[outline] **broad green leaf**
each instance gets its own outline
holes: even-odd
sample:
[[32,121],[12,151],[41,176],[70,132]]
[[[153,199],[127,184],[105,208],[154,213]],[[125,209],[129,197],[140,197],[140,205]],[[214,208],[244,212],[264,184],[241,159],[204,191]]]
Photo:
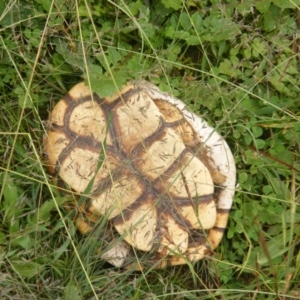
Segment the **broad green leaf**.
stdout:
[[203,27],[203,20],[199,13],[194,13],[191,18],[192,20],[195,31],[199,34],[201,31],[202,33]]
[[300,0],[273,0],[273,3],[277,6],[283,9],[290,8],[296,8],[298,5],[298,9],[300,5]]
[[179,20],[181,25],[183,29],[183,30],[188,31],[191,27],[191,22],[190,17],[186,12],[182,12],[180,15],[180,19]]
[[170,26],[166,28],[165,31],[165,35],[166,37],[173,38],[175,33],[175,28],[172,26]]
[[13,179],[8,175],[7,175],[5,183],[3,187],[3,194],[4,200],[2,204],[2,207],[5,211],[5,220],[11,234],[19,231],[19,217],[22,213],[22,205],[19,204],[20,194],[21,193],[17,185],[18,184],[15,184]]
[[291,93],[289,89],[281,79],[281,74],[276,71],[275,71],[267,77],[268,81],[274,86],[274,88],[280,92],[287,95],[291,95]]
[[144,20],[149,24],[150,24],[149,21],[149,19],[150,11],[148,7],[141,4],[140,3],[139,11],[140,15],[139,13],[139,21]]
[[255,141],[254,139],[254,142],[257,148],[259,149],[263,149],[264,148],[266,144],[265,140],[260,139],[256,139]]
[[227,18],[221,18],[218,16],[213,16],[202,22],[204,23],[202,24],[206,24],[207,30],[211,31],[211,41],[220,42],[218,41],[227,40],[231,40],[235,38],[236,36],[240,34],[240,30],[238,25],[229,19]]
[[10,261],[13,267],[16,271],[21,277],[29,278],[40,273],[44,268],[43,266],[37,263],[32,261],[20,260],[12,260]]
[[220,63],[219,69],[220,73],[225,74],[231,77],[235,78],[242,73],[241,72],[241,71],[234,66],[230,60],[226,59],[224,61]]
[[[82,71],[82,72],[85,71],[84,66],[85,63],[84,62],[83,57],[80,53],[80,44],[77,44],[75,47],[79,46],[76,52],[72,52],[72,51],[69,44],[63,41],[61,41],[56,47],[57,52],[61,54],[66,62],[70,64],[72,66]],[[89,64],[90,60],[88,57],[88,62]]]
[[201,44],[201,41],[199,37],[195,36],[191,36],[187,38],[186,39],[187,45],[197,45]]
[[12,240],[12,244],[15,245],[21,246],[23,249],[28,250],[32,249],[33,247],[33,242],[30,236],[24,232],[24,235],[22,236],[17,237]]
[[31,30],[28,28],[26,28],[24,32],[25,37],[29,39],[31,36]]
[[121,89],[121,87],[125,84],[128,77],[123,74],[119,73],[118,73],[112,78],[105,74],[105,75],[90,74],[90,80],[92,88],[93,91],[97,93],[100,97],[105,97],[112,96],[116,91]]
[[187,39],[190,37],[190,33],[182,30],[180,31],[176,31],[174,36],[178,38],[186,40]]
[[263,133],[263,131],[261,127],[255,126],[253,127],[252,128],[252,132],[254,136],[255,138],[256,136],[256,138],[261,136]]
[[5,233],[0,231],[0,245],[4,245],[8,242],[6,241],[7,235]]
[[80,300],[84,299],[80,296],[80,291],[76,285],[73,283],[71,282],[65,287],[64,292],[63,300]]
[[[6,178],[6,179],[3,186],[4,206],[5,209],[10,208],[12,211],[15,207],[18,199],[20,195],[19,194],[18,187],[14,182],[12,178],[7,173]],[[4,180],[4,175],[2,175],[0,180]],[[11,211],[12,215],[14,213]]]
[[253,3],[250,1],[243,1],[239,3],[237,1],[235,8],[236,6],[236,10],[244,17],[248,15],[253,13]]
[[146,22],[140,22],[141,28],[142,26],[141,36],[145,36],[149,39],[155,38],[155,36],[157,40],[156,32],[157,34],[156,29],[156,27],[150,23]]
[[266,195],[271,193],[273,190],[271,186],[269,185],[267,185],[263,187],[263,191],[265,195],[266,193]]
[[49,12],[50,10],[52,1],[50,0],[42,0],[38,2],[41,3],[46,11]]
[[[132,2],[127,4],[123,7],[126,9],[126,8],[129,9],[129,10],[132,15],[136,15],[139,11],[139,9],[141,5],[141,3],[139,2]],[[123,1],[122,4],[123,6]]]
[[58,248],[54,250],[53,257],[53,261],[56,261],[67,252],[70,245],[70,240],[68,239],[66,239],[64,243]]
[[55,200],[58,206],[64,203],[64,201],[67,201],[67,196],[63,196],[61,197],[57,197],[54,199],[49,200],[44,202],[41,206],[34,214],[30,216],[29,221],[30,224],[35,224],[43,222],[45,222],[48,220],[49,220],[51,212],[57,209],[56,208]]
[[114,48],[110,47],[109,49],[108,47],[108,55],[109,59],[113,66],[116,66],[119,61],[120,61],[121,57],[120,53]]
[[136,74],[141,71],[141,69],[142,61],[141,61],[139,56],[137,55],[138,56],[134,56],[127,62],[127,66],[131,73]]
[[261,13],[266,13],[269,8],[270,4],[271,4],[272,0],[262,0],[258,1],[255,1],[254,5],[257,10]]
[[247,173],[243,172],[244,173],[239,174],[239,183],[243,183],[247,181],[248,177]]
[[271,6],[269,10],[263,15],[264,17],[264,29],[269,32],[275,30],[278,24],[279,13],[277,8],[273,6]]
[[[253,49],[253,54],[255,57],[259,57],[258,56],[259,53],[261,55],[263,55],[269,51],[268,46],[263,40],[259,38],[255,38],[253,41],[252,47]],[[257,54],[254,54],[254,51],[256,51],[258,54]]]
[[182,8],[182,0],[162,0],[162,4],[167,8],[173,8],[174,10],[178,10]]

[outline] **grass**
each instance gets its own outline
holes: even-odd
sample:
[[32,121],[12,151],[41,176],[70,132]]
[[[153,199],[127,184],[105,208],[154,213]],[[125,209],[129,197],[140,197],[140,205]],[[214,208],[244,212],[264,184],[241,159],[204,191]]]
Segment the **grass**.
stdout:
[[[0,299],[245,299],[298,299],[300,294],[299,224],[300,220],[299,197],[300,94],[299,59],[299,1],[179,1],[84,1],[44,0],[34,2],[6,0],[0,4],[0,246]],[[96,237],[84,238],[78,234],[65,205],[69,199],[58,194],[44,168],[42,140],[49,111],[60,98],[82,77],[101,93],[109,94],[127,80],[145,78],[181,99],[194,111],[203,117],[225,137],[235,156],[238,175],[238,184],[226,235],[213,257],[191,265],[139,272],[113,268],[98,258],[96,253],[97,241]]]

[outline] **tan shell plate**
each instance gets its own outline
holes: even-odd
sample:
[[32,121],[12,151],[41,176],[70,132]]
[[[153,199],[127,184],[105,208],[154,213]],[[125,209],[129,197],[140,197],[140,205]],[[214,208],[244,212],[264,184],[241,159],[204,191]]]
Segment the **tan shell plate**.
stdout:
[[[103,249],[101,257],[116,266],[132,266],[138,269],[144,267],[132,249],[137,249],[141,256],[145,252],[151,253],[148,263],[161,267],[199,260],[216,248],[222,238],[234,194],[235,176],[235,169],[233,157],[225,141],[199,117],[188,111],[181,101],[159,91],[157,87],[146,81],[129,82],[120,92],[109,98],[101,98],[82,83],[77,84],[54,108],[50,116],[50,124],[44,144],[51,173],[59,177],[76,192],[88,195],[88,200],[81,206],[90,221],[105,217],[117,231],[119,237],[111,236],[108,240],[115,242],[107,250]],[[81,232],[91,231],[93,226],[83,217],[79,217],[76,222]]]

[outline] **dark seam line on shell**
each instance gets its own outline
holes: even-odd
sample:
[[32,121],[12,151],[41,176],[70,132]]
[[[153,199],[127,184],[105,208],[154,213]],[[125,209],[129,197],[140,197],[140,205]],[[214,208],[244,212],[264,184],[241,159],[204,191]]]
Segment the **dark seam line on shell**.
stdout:
[[191,205],[191,199],[194,203],[195,204],[199,204],[204,205],[202,204],[207,204],[215,200],[214,195],[212,194],[208,195],[204,195],[196,197],[192,197],[192,199],[186,198],[172,198],[172,202],[173,200],[175,204],[181,206],[187,206]]
[[176,121],[170,122],[166,122],[166,127],[171,128],[175,127],[179,125],[182,125],[182,122],[185,122],[184,118],[181,119]]
[[51,122],[50,127],[51,131],[55,130],[59,128],[60,129],[62,129],[66,127],[66,116],[68,112],[68,111],[70,108],[70,104],[73,104],[65,99],[66,95],[63,99],[59,101],[63,101],[62,100],[67,103],[67,109],[66,107],[65,112],[62,118],[63,125],[58,125],[54,122],[51,120],[52,118],[52,114],[51,112],[50,122]]
[[[203,245],[206,244],[207,237],[208,233],[206,230],[204,230],[197,228],[199,229],[191,229],[190,232],[188,239],[189,247],[192,244],[196,245],[203,244]],[[197,231],[196,233],[194,232]]]
[[206,247],[208,251],[209,250],[211,249],[207,248],[206,241],[204,240],[200,240],[202,241],[192,241],[188,243],[188,248],[194,247],[198,247],[202,246]]
[[153,134],[149,136],[136,146],[131,152],[134,157],[142,150],[145,148],[147,149],[155,142],[165,133],[164,131],[165,127],[166,129],[165,122],[160,116],[160,124],[158,128]]
[[104,99],[100,97],[99,96],[98,94],[94,92],[93,95],[93,99],[91,96],[91,101],[93,101],[93,100],[101,107],[102,105],[105,106],[107,105]]
[[[177,206],[174,202],[174,212],[170,213],[170,209],[166,206],[166,204],[170,205],[171,201],[168,201],[168,203],[164,203],[162,200],[159,204],[158,209],[158,214],[161,215],[162,211],[162,207],[166,208],[166,210],[171,216],[176,223],[185,230],[190,227],[192,227],[191,223],[180,213],[178,211]],[[166,177],[167,178],[176,170],[182,166],[182,161],[185,154],[188,153],[187,149],[185,148],[169,168],[153,182],[153,186],[154,186],[160,183],[162,178]],[[164,191],[160,191],[156,189],[157,193],[161,195],[161,197],[166,197],[166,196],[170,199],[169,192],[164,189]]]
[[55,176],[57,176],[60,170],[61,165],[62,165],[65,160],[70,154],[73,149],[74,148],[70,146],[70,143],[61,153],[58,158],[55,166]]
[[58,131],[63,131],[63,130],[65,127],[65,125],[59,125],[54,122],[51,122],[49,127],[47,131],[53,132]]
[[[157,130],[149,137],[148,137],[129,153],[129,155],[125,153],[121,150],[121,144],[116,137],[117,127],[117,121],[113,117],[111,129],[109,129],[113,142],[114,140],[115,155],[121,159],[121,160],[131,158],[128,156],[135,156],[133,155],[142,149],[146,143],[148,149],[149,144],[156,140],[158,136],[164,133],[165,123],[161,117],[161,124]],[[143,181],[143,185],[146,189],[150,189],[150,191],[147,191],[133,203],[130,206],[123,210],[121,214],[112,219],[115,224],[122,223],[130,218],[134,210],[135,210],[143,203],[143,199],[151,193],[156,193],[156,191],[153,187],[153,184],[147,178],[131,161],[129,170],[131,167],[138,175],[138,179]],[[120,98],[107,108],[107,110],[103,110],[107,119],[112,108],[116,106],[119,102],[124,100],[126,105],[127,97],[133,95],[131,94],[137,93],[136,90],[131,90],[122,96],[123,100]],[[93,195],[96,195],[108,189],[112,184],[110,177],[109,182],[105,182],[105,189],[103,189],[103,184],[100,189],[99,187],[94,191]],[[118,181],[118,177],[122,177],[122,172],[120,169],[119,176],[114,176],[117,174],[113,174],[114,181]],[[122,166],[119,167],[122,168]]]
[[[123,223],[123,222],[128,220],[136,209],[143,204],[145,200],[144,199],[149,195],[153,194],[157,196],[156,197],[155,201],[153,201],[153,205],[157,205],[157,211],[158,215],[162,212],[161,206],[167,205],[167,203],[164,204],[164,198],[167,197],[169,198],[168,193],[160,194],[158,190],[155,188],[153,183],[144,176],[141,173],[137,168],[136,170],[138,174],[138,179],[143,178],[143,184],[147,189],[142,196],[141,196],[133,203],[128,207],[121,212],[123,213],[119,215],[114,218],[114,222],[117,224]],[[182,215],[178,213],[177,219],[185,219]],[[185,229],[187,227],[191,227],[191,226],[190,222],[188,225],[184,222],[183,221]],[[177,211],[176,203],[174,206],[174,210],[176,211],[175,216],[178,212]],[[183,225],[178,222],[177,223],[182,226]],[[168,200],[168,205],[170,205],[170,203]],[[190,201],[188,198],[189,203],[190,205]],[[168,207],[166,210],[168,211]],[[175,217],[174,220],[176,221]]]
[[214,227],[210,229],[213,230],[223,233],[225,232],[226,228],[214,226]]
[[[62,99],[65,100],[69,106],[63,118],[63,121],[65,125],[65,133],[70,137],[74,138],[74,136],[78,134],[76,133],[70,129],[70,120],[71,116],[75,109],[76,108],[86,102],[92,101],[96,102],[100,109],[103,111],[103,108],[100,106],[105,102],[95,93],[93,93],[93,100],[91,96],[91,95],[81,98],[77,100],[73,98],[68,94]],[[107,118],[106,121],[107,123]]]
[[54,171],[54,176],[57,176],[60,170],[60,168],[62,164],[67,157],[70,153],[72,149],[72,147],[70,147],[70,144],[66,146],[60,154],[57,160]]
[[[206,242],[206,239],[202,240],[204,241],[196,242],[198,241],[191,242],[191,246],[189,243],[189,248],[192,247],[204,247],[207,249],[204,251],[210,253],[212,251],[210,245],[209,246]],[[192,253],[191,253],[189,254],[194,254]]]
[[74,103],[71,103],[69,106],[68,110],[66,110],[63,120],[66,128],[69,130],[70,122],[69,124],[71,116],[74,110],[77,105],[74,105]]
[[[89,94],[89,96],[82,98],[79,100],[75,100],[71,102],[65,101],[69,104],[69,108],[66,111],[66,113],[64,117],[64,123],[69,129],[70,123],[70,119],[72,114],[76,108],[86,102],[94,102],[98,105],[100,110],[103,110],[103,104],[105,103],[95,92],[93,95],[93,99]],[[63,98],[64,100],[66,99],[64,98]],[[107,119],[106,120],[107,122]]]
[[87,225],[92,227],[92,230],[88,233],[90,234],[96,232],[98,228],[97,227],[99,226],[96,226],[96,223],[88,218],[89,217],[84,216],[83,220]]
[[[52,126],[51,124],[51,128],[48,130],[51,132],[57,133],[55,132],[61,133],[65,136],[64,137],[58,138],[54,144],[52,142],[52,145],[56,144],[59,140],[65,139],[69,141],[70,142],[73,140],[71,139],[70,139],[69,135],[66,134],[65,127],[63,126]],[[68,147],[67,145],[66,147]]]
[[106,102],[101,98],[99,97],[97,93],[94,92],[93,95],[90,94],[84,97],[80,97],[80,96],[75,98],[71,97],[69,93],[66,94],[62,99],[66,101],[70,106],[75,107],[81,104],[89,101],[93,101],[100,105]]
[[[59,164],[61,165],[62,163],[74,148],[78,147],[79,148],[91,150],[93,152],[98,152],[100,157],[100,152],[102,148],[102,143],[97,141],[91,137],[82,136],[78,136],[77,133],[70,129],[70,119],[72,114],[76,108],[86,102],[93,101],[98,105],[100,110],[102,110],[104,115],[106,123],[108,119],[107,114],[105,107],[106,107],[105,103],[102,98],[100,98],[95,92],[92,99],[91,95],[84,97],[79,100],[74,100],[68,93],[66,98],[68,98],[67,102],[69,102],[70,106],[68,112],[64,117],[64,124],[66,124],[66,129],[65,127],[64,133],[68,136],[70,140],[74,141],[66,147],[71,149],[65,153],[66,148],[59,157],[56,167],[57,173],[59,172]],[[111,147],[106,147],[106,152],[109,148]],[[88,145],[93,145],[89,148]]]
[[[149,194],[149,192],[144,192],[139,198],[127,207],[128,208],[123,209],[121,213],[110,220],[113,222],[114,226],[122,224],[130,219],[134,211],[142,204],[144,204]],[[142,222],[142,219],[141,220]]]
[[[207,240],[208,232],[206,230],[198,229],[192,229],[190,232],[189,239],[189,247],[191,243],[192,244],[197,245],[202,244],[202,245],[206,244]],[[198,231],[196,235],[195,232],[196,230]]]
[[109,189],[112,187],[114,181],[120,183],[122,178],[124,178],[124,172],[121,167],[117,169],[111,172],[111,176],[105,177],[93,192],[92,191],[91,197],[97,197],[104,193]]
[[[113,146],[115,149],[115,154],[118,156],[123,156],[127,157],[126,156],[121,149],[121,144],[118,138],[117,137],[117,131],[116,127],[117,125],[117,121],[115,117],[113,117],[111,121],[111,125],[108,131],[110,134],[113,142]],[[108,121],[110,111],[105,111],[105,115]]]
[[106,105],[109,110],[111,110],[117,105],[121,102],[123,102],[125,105],[127,101],[131,99],[131,96],[135,94],[140,92],[142,90],[140,89],[133,89],[135,88],[128,90],[127,92],[123,94],[111,103],[107,104]]
[[72,105],[76,100],[75,100],[70,96],[69,92],[61,99],[64,100],[68,105]]
[[[85,137],[82,137],[78,136],[77,138],[73,139],[73,142],[72,142],[66,146],[59,156],[56,163],[55,170],[55,176],[59,173],[60,167],[63,163],[65,160],[75,148],[80,148],[84,150],[88,149],[89,150],[96,153],[100,153],[98,149],[102,149],[102,147],[101,143],[97,142],[97,145],[93,147],[87,147],[88,144],[89,146],[89,138],[87,141]],[[67,132],[70,130],[66,130],[65,133],[69,140],[72,140],[68,134]]]
[[[81,205],[84,206],[84,210],[85,212],[89,211],[90,206],[91,208],[92,202],[92,197],[91,199],[90,195],[86,195],[86,197],[84,201]],[[86,212],[85,216],[88,220],[88,216]],[[90,221],[93,222],[95,225],[95,222],[94,221]],[[83,194],[84,193],[80,194],[83,195]]]
[[[158,202],[159,204],[160,199],[158,191],[154,188],[152,182],[146,178],[147,177],[143,175],[141,171],[133,166],[130,167],[132,167],[135,172],[136,170],[138,181],[145,187],[144,191],[141,196],[137,199],[135,201],[122,211],[123,212],[114,218],[113,217],[115,223],[117,224],[124,223],[122,222],[129,220],[131,216],[134,211],[143,204],[146,198],[151,195],[155,195],[156,197],[155,201],[152,201],[154,206],[155,205],[159,206]],[[121,169],[120,172],[122,172]]]
[[226,187],[214,182],[214,194],[217,198],[220,194]]
[[208,250],[206,251],[210,251],[208,252],[212,251],[210,246],[208,244],[204,244],[206,245],[202,245]]
[[[60,195],[66,195],[67,193],[67,191],[65,191],[67,188],[67,186],[65,182],[59,177],[57,177],[55,185],[56,185]],[[54,173],[50,175],[52,176],[57,176],[54,174]]]
[[[202,157],[201,149],[203,153],[203,149],[204,145],[202,143],[198,142],[197,143],[197,144],[190,146],[191,145],[186,145],[186,148],[196,157],[200,157],[201,155],[201,159]],[[201,160],[202,162],[202,158]]]
[[[90,137],[81,136],[77,136],[72,144],[73,148],[77,146],[80,148],[92,151],[92,152],[99,153],[99,157],[100,156],[100,152],[102,149],[102,143],[95,140]],[[72,132],[69,136],[74,137],[72,136],[77,134]],[[69,134],[69,132],[67,132],[65,133]],[[110,148],[109,146],[106,148]],[[73,146],[74,145],[76,146]]]
[[168,169],[156,179],[153,182],[153,186],[157,185],[157,184],[161,183],[162,178],[167,178],[177,170],[181,167],[182,167],[183,163],[182,161],[184,156],[188,153],[190,152],[185,148],[179,155],[174,162],[170,165]]
[[[153,205],[157,205],[156,209],[157,211],[158,219],[157,217],[158,221],[160,218],[159,216],[163,213],[169,214],[171,217],[182,229],[187,230],[187,228],[191,228],[192,226],[190,222],[183,216],[178,212],[177,206],[176,203],[173,207],[172,213],[170,210],[170,201],[163,200],[163,198],[167,196],[167,192],[163,195],[159,195],[158,198],[153,201]],[[112,219],[115,225],[116,224],[121,224],[129,219],[134,211],[141,205],[144,203],[146,197],[150,194],[156,193],[159,194],[156,190],[155,188],[150,186],[151,190],[146,192],[141,196],[133,203],[125,209],[122,212],[122,213]],[[147,183],[145,186],[148,187]],[[154,203],[157,202],[157,204]],[[190,204],[190,199],[189,202]]]
[[112,114],[111,125],[109,129],[108,128],[108,133],[110,133],[113,143],[113,147],[115,150],[115,155],[121,158],[127,158],[127,156],[121,149],[121,144],[117,137],[117,124],[118,126],[117,117],[116,119],[113,115],[112,109],[121,101],[118,101],[119,98],[121,100],[120,96],[118,99],[111,104],[109,105],[104,105],[104,107],[103,112],[105,116],[106,122],[108,122],[110,114]]
[[[90,197],[92,198],[96,198],[102,194],[112,186],[111,179],[111,177],[108,177],[101,181],[101,184],[98,184],[98,185],[95,190],[94,190],[90,193]],[[114,177],[113,175],[112,177]]]
[[[189,232],[189,231],[192,227],[192,225],[189,220],[188,220],[178,211],[176,206],[174,205],[171,206],[172,210],[170,208],[170,202],[161,202],[158,208],[158,211],[159,215],[164,214],[169,215],[175,222],[179,227],[185,231]],[[163,212],[162,210],[163,208]]]
[[217,212],[219,213],[223,213],[228,214],[230,213],[230,209],[227,209],[217,208]]

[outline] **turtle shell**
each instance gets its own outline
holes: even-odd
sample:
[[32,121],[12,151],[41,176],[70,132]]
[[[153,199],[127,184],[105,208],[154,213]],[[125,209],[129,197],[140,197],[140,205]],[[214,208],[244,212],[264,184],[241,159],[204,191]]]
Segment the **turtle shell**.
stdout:
[[140,258],[148,251],[147,261],[151,266],[162,267],[196,261],[210,254],[220,243],[226,226],[234,192],[236,174],[233,156],[224,139],[200,117],[189,111],[181,101],[160,91],[156,86],[144,80],[128,82],[120,91],[109,97],[101,98],[82,82],[74,86],[64,98],[57,103],[50,115],[49,127],[44,141],[44,145],[49,168],[52,175],[60,178],[73,190],[86,196],[84,203],[80,203],[79,214],[76,220],[79,230],[84,233],[92,231],[99,220],[105,218],[113,229],[110,234],[101,236],[109,243],[107,249],[101,249],[101,257],[118,267],[128,267],[143,268],[146,264],[140,264]]

